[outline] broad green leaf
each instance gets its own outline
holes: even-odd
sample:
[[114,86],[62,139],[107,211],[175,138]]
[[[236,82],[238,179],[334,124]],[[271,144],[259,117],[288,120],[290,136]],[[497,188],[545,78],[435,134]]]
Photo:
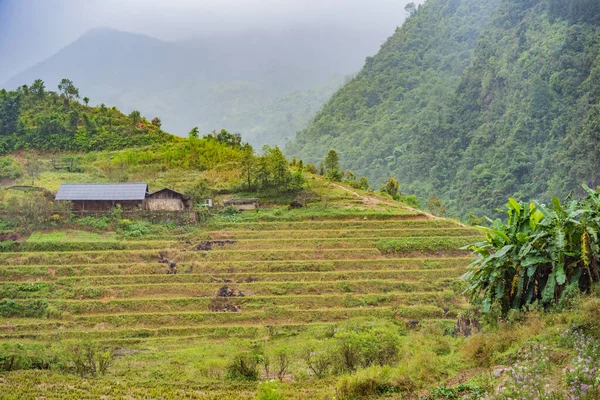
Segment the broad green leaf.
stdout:
[[503,232],[489,228],[488,227],[476,226],[477,229],[488,234],[492,236],[498,236],[502,238],[506,243],[510,242],[510,238]]
[[484,313],[488,313],[490,311],[491,307],[491,299],[487,297],[483,300],[482,305],[482,310]]
[[556,281],[559,285],[563,286],[566,281],[567,277],[564,268],[564,264],[563,266],[562,264],[558,266],[556,273]]
[[556,273],[554,270],[549,276],[546,285],[543,290],[542,293],[542,300],[544,303],[548,303],[553,300],[554,296],[554,292],[556,283]]
[[536,209],[534,210],[530,216],[530,228],[534,231],[535,231],[539,223],[543,220],[545,216],[544,215],[540,210]]
[[579,282],[582,275],[583,271],[581,268],[579,268],[575,270],[570,279],[570,284],[575,285],[579,285]]
[[534,265],[542,264],[546,264],[551,262],[551,260],[545,257],[539,256],[535,256],[531,257],[527,257],[521,262],[521,266],[526,267],[528,267]]
[[561,211],[563,210],[560,199],[556,198],[558,197],[554,197],[551,199],[551,203],[553,207],[556,211]]
[[508,203],[511,208],[517,211],[517,214],[521,215],[520,214],[523,209],[521,205],[513,198],[509,198],[509,203]]
[[507,245],[498,251],[493,255],[490,257],[497,259],[502,257],[506,255],[514,246],[512,245]]
[[499,279],[496,285],[496,298],[498,299],[502,299],[504,296],[504,291],[505,287],[504,284],[504,280],[501,279],[500,281]]

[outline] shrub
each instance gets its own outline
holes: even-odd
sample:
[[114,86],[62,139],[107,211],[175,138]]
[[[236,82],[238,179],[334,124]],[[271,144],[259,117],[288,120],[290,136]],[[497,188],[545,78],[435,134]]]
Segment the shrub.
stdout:
[[0,315],[7,318],[10,317],[33,318],[41,318],[47,314],[48,306],[48,301],[44,299],[39,299],[20,301],[5,298],[0,301]]
[[127,219],[119,220],[119,229],[121,234],[126,237],[132,238],[141,237],[150,233],[151,231],[151,224],[146,221],[139,221],[141,220],[132,221]]
[[114,360],[114,355],[112,351],[98,346],[88,342],[89,343],[77,344],[73,345],[67,350],[68,366],[69,370],[76,373],[82,377],[90,376],[95,377],[106,374],[109,368],[112,364]]
[[332,356],[325,345],[312,342],[303,349],[301,356],[307,366],[314,376],[320,379],[328,375],[332,372],[334,362]]
[[226,378],[230,380],[243,381],[253,381],[258,380],[259,374],[259,358],[257,354],[249,353],[240,353],[233,357],[226,370]]
[[82,218],[78,218],[73,222],[77,225],[94,229],[95,230],[107,230],[111,223],[111,220],[107,217],[100,217],[98,218],[90,216],[87,216]]
[[398,196],[400,187],[398,182],[394,177],[390,177],[386,183],[382,186],[381,191],[383,193],[387,194],[393,198],[394,200]]
[[275,349],[273,356],[274,367],[278,378],[282,380],[289,371],[292,365],[294,355],[290,348],[283,346]]
[[10,158],[6,157],[0,157],[0,180],[8,179],[10,180],[14,180],[22,177],[24,172],[22,167]]
[[485,390],[477,386],[462,384],[454,387],[441,386],[435,389],[428,395],[423,397],[421,400],[474,400],[484,398],[485,394]]
[[60,367],[60,359],[56,353],[50,350],[47,346],[39,344],[28,345],[4,343],[0,345],[0,371],[10,371],[40,369],[49,369],[55,367]]
[[398,331],[387,327],[370,326],[353,326],[340,329],[334,336],[335,344],[334,350],[338,363],[338,369],[342,371],[353,371],[360,367],[368,367],[373,365],[377,365],[381,366],[388,365],[398,360],[399,343],[398,336]]
[[420,203],[418,197],[415,195],[406,195],[404,196],[400,196],[400,201],[408,205],[409,206],[416,208],[421,208]]
[[258,385],[258,390],[257,394],[255,398],[257,400],[283,400],[284,398],[278,383],[274,381],[266,381],[268,382],[263,382]]
[[377,396],[387,395],[398,392],[401,390],[390,381],[391,371],[388,367],[373,367],[365,369],[359,370],[356,374],[342,377],[339,381],[336,387],[339,400],[370,398]]
[[219,213],[220,215],[227,216],[231,216],[240,214],[240,211],[235,208],[236,207],[230,206],[226,206],[228,207],[224,207]]

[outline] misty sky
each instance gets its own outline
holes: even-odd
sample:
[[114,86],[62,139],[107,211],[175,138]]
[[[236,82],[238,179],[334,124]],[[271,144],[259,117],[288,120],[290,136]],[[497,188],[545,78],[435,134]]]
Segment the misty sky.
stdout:
[[15,74],[48,57],[89,30],[96,27],[109,27],[130,32],[142,33],[164,40],[176,40],[218,32],[233,32],[254,29],[272,30],[289,29],[299,25],[327,23],[331,26],[350,26],[361,34],[376,38],[380,37],[382,42],[393,33],[395,27],[401,24],[405,15],[404,6],[412,0],[0,0],[0,84]]

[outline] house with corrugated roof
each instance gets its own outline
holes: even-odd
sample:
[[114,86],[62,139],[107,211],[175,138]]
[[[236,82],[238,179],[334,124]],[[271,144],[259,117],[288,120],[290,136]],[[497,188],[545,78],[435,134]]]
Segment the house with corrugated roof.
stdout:
[[148,185],[145,183],[113,183],[109,184],[62,184],[59,189],[55,197],[55,201],[71,201],[74,210],[79,211],[109,211],[118,204],[125,210],[145,209],[146,198],[148,194]]

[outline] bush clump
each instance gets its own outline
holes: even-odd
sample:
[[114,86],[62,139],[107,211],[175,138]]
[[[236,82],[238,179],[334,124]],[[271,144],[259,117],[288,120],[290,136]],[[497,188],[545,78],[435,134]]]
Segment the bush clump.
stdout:
[[226,378],[230,380],[239,381],[256,381],[259,377],[259,369],[260,355],[253,353],[247,352],[235,355],[229,364],[226,369]]
[[49,305],[47,300],[43,299],[36,299],[20,301],[5,298],[0,301],[0,316],[7,318],[11,317],[30,318],[40,318],[46,316]]

